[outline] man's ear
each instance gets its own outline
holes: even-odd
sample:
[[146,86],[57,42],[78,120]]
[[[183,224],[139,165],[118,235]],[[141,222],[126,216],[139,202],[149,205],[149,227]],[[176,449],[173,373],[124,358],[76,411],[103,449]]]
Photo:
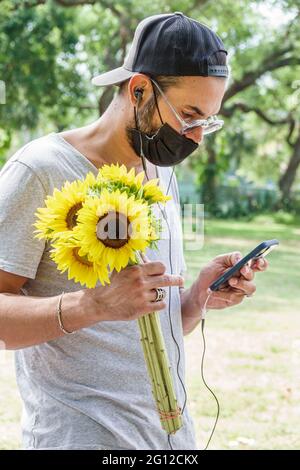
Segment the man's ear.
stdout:
[[136,74],[129,80],[128,87],[128,95],[132,105],[135,106],[143,100],[147,100],[147,97],[152,93],[150,78],[143,74]]

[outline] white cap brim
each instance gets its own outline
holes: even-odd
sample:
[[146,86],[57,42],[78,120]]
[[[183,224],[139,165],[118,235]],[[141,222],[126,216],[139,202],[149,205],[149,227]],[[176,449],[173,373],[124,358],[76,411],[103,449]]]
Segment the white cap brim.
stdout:
[[93,85],[100,86],[116,85],[128,79],[133,76],[136,72],[130,71],[122,67],[120,67],[110,71],[97,76],[93,77],[91,81]]

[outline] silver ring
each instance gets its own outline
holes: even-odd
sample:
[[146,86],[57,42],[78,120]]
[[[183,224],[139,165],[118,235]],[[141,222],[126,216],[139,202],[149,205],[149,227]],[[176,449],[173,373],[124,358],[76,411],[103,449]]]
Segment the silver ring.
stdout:
[[166,293],[165,289],[160,288],[156,288],[154,289],[156,292],[156,297],[154,301],[154,302],[158,302],[164,299],[166,295]]

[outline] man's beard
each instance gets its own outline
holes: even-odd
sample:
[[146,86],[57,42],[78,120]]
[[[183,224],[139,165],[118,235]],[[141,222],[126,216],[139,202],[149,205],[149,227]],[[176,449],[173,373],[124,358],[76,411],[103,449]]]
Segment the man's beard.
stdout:
[[[152,96],[147,103],[143,106],[138,106],[136,109],[138,124],[140,131],[149,135],[155,134],[161,126],[162,124],[158,126],[153,126],[153,117],[156,109],[155,102]],[[125,130],[128,142],[134,151],[134,147],[132,133],[132,129],[137,129],[134,117],[133,119],[129,121],[126,125]]]

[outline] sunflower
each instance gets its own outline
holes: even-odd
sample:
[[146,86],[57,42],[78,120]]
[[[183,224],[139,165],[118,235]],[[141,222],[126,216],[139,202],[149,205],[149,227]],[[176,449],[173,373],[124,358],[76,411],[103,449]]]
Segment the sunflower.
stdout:
[[98,198],[87,198],[83,206],[78,215],[78,224],[74,229],[74,233],[80,245],[85,253],[89,253],[90,259],[109,267],[118,271],[127,266],[130,261],[136,262],[135,250],[139,250],[143,252],[150,244],[154,237],[151,221],[150,209],[147,203],[142,200],[136,200],[134,196],[117,190],[111,192],[104,188]]
[[151,204],[159,202],[165,203],[173,197],[169,196],[165,196],[163,192],[159,186],[157,186],[159,179],[157,178],[158,179],[153,179],[148,181],[143,187],[143,196],[147,201],[150,205]]
[[100,168],[99,173],[97,179],[101,181],[106,180],[113,182],[121,182],[125,185],[130,187],[131,186],[136,186],[137,189],[141,189],[145,175],[143,171],[136,175],[133,167],[129,172],[125,165],[121,165],[120,167],[118,163],[116,164],[108,165],[104,165]]
[[55,238],[62,232],[70,231],[76,226],[78,211],[80,210],[85,199],[89,188],[96,184],[96,177],[89,171],[84,181],[78,180],[74,181],[71,183],[67,181],[60,191],[56,188],[55,188],[52,196],[48,196],[45,201],[45,207],[37,209],[35,215],[39,220],[33,225],[37,230],[34,231],[36,239],[48,239]]
[[107,268],[104,264],[91,261],[87,253],[78,245],[78,241],[73,236],[73,232],[61,234],[60,238],[52,243],[53,248],[50,252],[50,257],[57,265],[58,270],[62,272],[62,273],[68,270],[68,280],[74,279],[74,281],[87,286],[87,288],[94,288],[99,280],[103,285],[110,282]]
[[136,175],[133,167],[129,172],[125,165],[112,165],[105,165],[99,170],[98,181],[102,182],[106,180],[110,182],[121,183],[130,188],[132,193],[138,194],[138,198],[142,197],[150,204],[158,202],[164,203],[172,198],[170,196],[165,196],[159,185],[158,187],[159,178],[150,180],[143,186],[143,182],[145,174],[143,171]]
[[[51,241],[50,258],[56,263],[57,269],[63,273],[67,271],[68,278],[88,288],[94,288],[100,280],[101,285],[110,284],[110,275],[113,270],[119,271],[130,264],[138,264],[141,260],[140,253],[144,253],[147,247],[156,247],[162,230],[161,221],[154,214],[152,204],[169,200],[171,196],[165,196],[157,184],[159,179],[151,180],[143,186],[144,172],[135,175],[134,169],[127,171],[127,167],[116,165],[104,165],[96,177],[90,172],[83,181],[66,182],[61,190],[55,189],[52,196],[49,195],[45,201],[45,207],[37,209],[36,216],[38,220],[34,225],[37,238],[45,238]],[[178,406],[170,367],[161,328],[159,317],[156,311],[138,319],[144,355],[153,386],[153,392],[163,429],[170,435],[176,432],[182,425],[181,410]]]

